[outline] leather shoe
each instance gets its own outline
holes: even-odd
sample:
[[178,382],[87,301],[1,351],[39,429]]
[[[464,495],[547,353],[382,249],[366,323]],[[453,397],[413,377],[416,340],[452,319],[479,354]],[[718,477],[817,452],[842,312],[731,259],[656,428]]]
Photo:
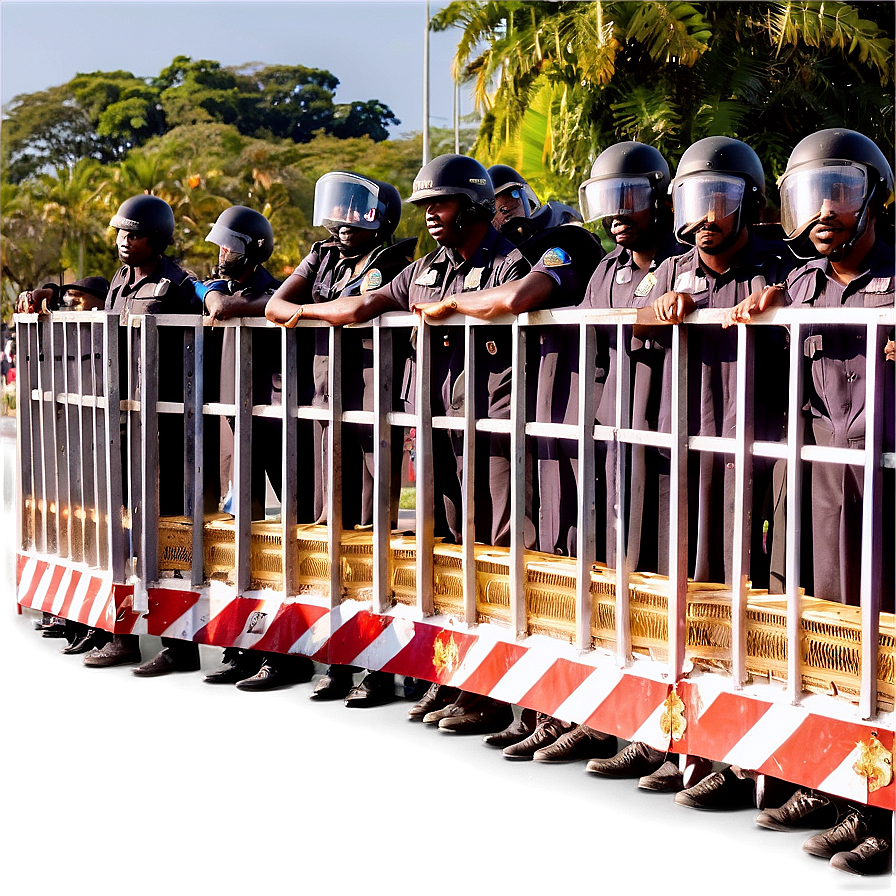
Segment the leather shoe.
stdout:
[[69,629],[68,624],[64,621],[52,622],[46,625],[42,625],[40,630],[42,638],[67,638]]
[[428,714],[434,711],[439,710],[450,704],[455,700],[459,693],[458,689],[436,683],[432,683],[424,695],[407,713],[410,720],[422,720]]
[[639,788],[656,792],[671,793],[678,793],[684,789],[683,774],[679,768],[678,763],[672,760],[666,760],[654,773],[640,777],[638,784]]
[[235,684],[252,676],[258,671],[263,657],[258,652],[250,650],[241,650],[237,648],[225,648],[222,659],[224,664],[216,670],[206,675],[203,681],[213,684]]
[[305,657],[284,657],[280,655],[265,657],[259,670],[254,676],[237,682],[236,687],[242,690],[251,691],[265,691],[293,685],[310,681],[314,672],[313,661]]
[[801,828],[828,829],[837,822],[839,813],[835,804],[826,796],[811,790],[799,789],[779,808],[762,810],[756,819],[758,825],[772,830],[785,831]]
[[394,674],[382,672],[369,672],[363,679],[360,684],[352,689],[346,696],[344,702],[347,707],[372,707],[386,704],[396,700]]
[[562,763],[599,758],[605,758],[615,755],[617,748],[616,737],[595,730],[584,725],[578,725],[571,730],[561,734],[553,743],[536,750],[532,757],[534,761],[557,763]]
[[850,851],[860,844],[870,833],[868,821],[860,811],[852,811],[845,818],[828,830],[810,837],[803,845],[803,850],[812,855],[829,859],[839,852]]
[[439,729],[459,733],[472,734],[496,732],[505,729],[513,717],[512,705],[483,697],[469,706],[459,715],[453,715],[439,720]]
[[126,664],[140,663],[142,659],[139,644],[139,635],[113,635],[112,639],[101,648],[95,648],[86,653],[83,661],[84,665],[95,667],[107,667]]
[[663,765],[665,755],[643,743],[635,741],[629,744],[610,759],[595,759],[589,762],[586,768],[588,772],[611,778],[638,778],[652,774]]
[[83,635],[62,649],[60,652],[66,655],[75,655],[85,653],[96,648],[101,648],[111,640],[112,636],[107,632],[103,630],[94,628],[89,630]]
[[832,868],[860,875],[883,874],[889,872],[892,866],[892,850],[890,841],[882,837],[868,836],[860,844],[850,851],[842,851],[832,856],[829,863]]
[[524,708],[519,718],[515,720],[506,728],[502,731],[487,735],[483,740],[487,745],[503,748],[518,743],[528,737],[535,729],[537,722],[538,715],[535,710]]
[[181,648],[165,647],[150,660],[132,670],[135,675],[148,677],[164,675],[173,672],[192,672],[200,670],[200,662],[198,645],[191,642],[184,642],[188,647]]
[[354,681],[353,674],[348,667],[341,665],[331,665],[328,669],[326,674],[320,678],[309,698],[320,702],[344,699],[349,692],[354,688]]
[[567,723],[546,714],[538,713],[536,729],[531,734],[523,740],[503,748],[502,755],[506,758],[512,760],[531,760],[534,754],[538,749],[551,745],[563,734],[575,727],[572,723]]
[[752,806],[754,802],[754,782],[748,779],[739,778],[728,768],[723,771],[711,773],[695,785],[676,794],[675,804],[687,807],[706,810],[725,810]]

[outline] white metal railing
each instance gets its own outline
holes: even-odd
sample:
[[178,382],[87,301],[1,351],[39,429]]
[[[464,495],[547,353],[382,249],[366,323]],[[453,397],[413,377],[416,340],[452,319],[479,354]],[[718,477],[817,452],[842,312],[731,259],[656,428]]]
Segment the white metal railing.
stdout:
[[[800,557],[803,465],[808,462],[860,465],[864,469],[864,510],[861,577],[862,653],[861,714],[870,719],[877,711],[877,660],[880,603],[877,559],[884,550],[874,513],[896,496],[882,493],[881,470],[895,467],[893,453],[883,453],[885,361],[872,350],[867,357],[866,440],[864,449],[836,449],[802,444],[802,335],[807,327],[827,322],[865,327],[868,346],[876,346],[894,327],[894,308],[819,310],[779,309],[738,328],[737,426],[735,438],[688,436],[687,382],[688,334],[693,327],[720,324],[726,312],[710,309],[691,314],[686,325],[672,326],[671,432],[655,432],[631,428],[628,351],[616,352],[616,425],[597,425],[593,420],[594,376],[578,377],[578,426],[526,420],[526,396],[537,380],[537,370],[526,370],[526,337],[532,327],[578,327],[579,358],[594,358],[598,328],[615,328],[618,347],[638,320],[638,311],[543,311],[487,322],[456,315],[437,324],[461,331],[466,351],[464,413],[459,416],[432,415],[431,327],[412,314],[389,314],[356,328],[329,328],[329,405],[323,408],[300,402],[312,372],[300,341],[325,324],[303,320],[295,330],[281,330],[282,406],[252,405],[253,334],[272,325],[261,319],[242,319],[214,325],[236,328],[237,356],[235,402],[206,402],[203,377],[205,345],[211,322],[195,315],[134,316],[125,324],[108,312],[18,315],[18,450],[20,474],[18,543],[23,551],[49,554],[110,571],[115,581],[135,581],[135,609],[146,609],[146,587],[158,580],[159,469],[168,469],[168,444],[157,447],[160,416],[171,415],[184,419],[184,514],[194,520],[191,584],[203,583],[203,443],[206,426],[224,416],[234,417],[235,584],[240,592],[250,587],[250,455],[266,446],[251,445],[252,417],[282,420],[281,520],[284,546],[299,520],[300,477],[308,478],[301,420],[328,423],[328,482],[341,482],[342,422],[371,426],[374,433],[373,610],[383,611],[392,605],[390,559],[393,429],[416,426],[416,542],[417,606],[421,615],[433,614],[433,430],[452,430],[463,442],[462,554],[466,621],[476,622],[476,575],[473,549],[476,500],[474,433],[506,433],[510,441],[511,535],[509,557],[512,632],[521,637],[526,631],[525,579],[526,436],[574,440],[579,465],[576,642],[581,650],[591,649],[590,571],[595,558],[595,444],[646,445],[663,449],[670,457],[669,598],[669,674],[676,681],[684,673],[688,575],[688,454],[694,452],[727,453],[735,458],[735,526],[732,562],[732,677],[735,688],[747,681],[745,627],[750,544],[750,494],[753,457],[787,461],[786,576],[789,699],[800,701]],[[762,401],[752,391],[755,330],[765,326],[785,326],[790,330],[787,436],[783,442],[755,441],[752,416]],[[502,326],[513,341],[513,375],[509,419],[496,420],[478,416],[474,401],[476,328]],[[349,330],[365,329],[373,339],[373,411],[343,408],[343,345]],[[624,515],[616,514],[616,651],[621,665],[632,657]],[[414,414],[399,408],[394,372],[397,354],[415,330],[416,393]],[[342,490],[329,487],[327,512],[330,558],[339,558]],[[183,359],[179,395],[159,395],[159,371]],[[625,451],[615,451],[617,497],[621,508],[628,487]],[[297,576],[293,551],[283,551],[285,593],[295,593]],[[158,354],[162,331],[183,344],[180,359]],[[334,606],[341,600],[341,564],[332,562],[330,596]]]

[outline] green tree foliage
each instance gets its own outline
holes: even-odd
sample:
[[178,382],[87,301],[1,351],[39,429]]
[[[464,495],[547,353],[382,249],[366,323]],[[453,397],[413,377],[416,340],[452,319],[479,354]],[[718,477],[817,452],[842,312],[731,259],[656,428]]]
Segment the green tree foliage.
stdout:
[[180,55],[155,78],[143,79],[124,71],[79,74],[68,83],[43,92],[18,96],[3,110],[2,157],[4,179],[15,183],[32,174],[88,158],[110,163],[124,158],[129,152],[177,127],[211,123],[232,124],[242,135],[264,138],[287,138],[298,143],[310,141],[318,131],[346,138],[367,136],[376,141],[386,140],[389,126],[400,123],[386,105],[375,99],[344,104],[334,103],[339,80],[328,71],[300,66],[247,66],[229,69],[212,60],[194,60]]
[[893,149],[893,8],[891,3],[791,2],[454,2],[435,17],[434,29],[459,28],[461,35],[454,64],[455,77],[471,82],[483,119],[475,152],[480,159],[517,165],[544,197],[571,200],[599,151],[620,140],[633,139],[653,144],[674,163],[693,141],[711,135],[734,136],[751,144],[762,157],[771,181],[781,173],[791,149],[802,137],[823,127],[849,126],[873,137],[891,158]]
[[[19,291],[48,282],[70,281],[80,275],[100,274],[111,278],[118,266],[113,232],[107,223],[125,198],[144,192],[159,196],[171,204],[176,219],[175,242],[167,252],[201,277],[209,276],[217,260],[217,246],[204,241],[212,224],[222,210],[236,203],[257,209],[270,219],[275,233],[275,251],[267,267],[279,278],[287,277],[315,241],[326,237],[326,231],[312,225],[314,181],[326,172],[339,169],[357,171],[394,184],[406,198],[420,165],[423,143],[419,135],[399,140],[376,141],[368,136],[342,139],[321,133],[302,144],[287,138],[265,139],[244,135],[233,125],[205,122],[180,126],[128,152],[124,158],[103,164],[90,159],[2,185],[2,287],[4,319],[11,313],[11,301]],[[397,237],[418,236],[420,254],[433,247],[418,210],[405,204]],[[435,130],[432,135],[436,151],[449,151],[452,134]]]

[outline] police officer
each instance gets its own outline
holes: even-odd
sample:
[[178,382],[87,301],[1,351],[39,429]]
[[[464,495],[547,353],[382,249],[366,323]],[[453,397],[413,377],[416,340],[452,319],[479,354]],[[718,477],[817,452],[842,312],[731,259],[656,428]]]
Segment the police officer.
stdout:
[[[665,260],[657,269],[649,297],[656,321],[679,323],[695,308],[731,308],[770,283],[780,282],[793,265],[782,241],[760,239],[751,231],[765,204],[765,179],[762,164],[751,146],[726,136],[701,139],[684,152],[672,185],[675,236],[695,247]],[[690,435],[734,437],[736,415],[736,335],[715,327],[700,327],[689,333],[688,417]],[[697,523],[690,559],[694,580],[730,583],[734,503],[733,468],[722,455],[701,455],[694,466],[698,487],[689,489],[689,498],[697,504],[691,516]],[[639,780],[640,788],[676,792],[676,804],[707,809],[753,803],[755,791],[754,782],[729,770],[710,774],[711,764],[701,757],[690,756],[683,771],[670,760]],[[787,349],[783,332],[767,330],[757,335],[755,391],[772,396],[754,422],[757,440],[781,440],[786,410],[779,386],[774,393],[770,386],[786,378]],[[771,485],[771,465],[753,460],[753,545],[750,576],[757,588],[768,579],[768,562],[761,549],[763,500]],[[660,430],[670,431],[671,352],[667,350],[663,374],[663,401],[660,411]],[[598,759],[589,764],[589,771],[606,774]],[[631,772],[631,765],[610,770],[616,777]],[[632,756],[633,763],[643,761],[643,757]]]
[[[301,317],[313,318],[312,308],[325,308],[340,300],[365,296],[388,282],[411,261],[417,240],[413,238],[396,241],[393,236],[401,215],[401,197],[393,185],[351,171],[333,171],[318,179],[315,189],[313,224],[329,229],[330,237],[313,245],[311,251],[267,304],[266,317],[283,326],[294,326]],[[373,438],[370,426],[346,425],[343,452],[343,527],[371,525],[373,517]],[[393,674],[375,672],[368,674],[356,688],[353,684],[354,667],[332,664],[311,695],[316,700],[345,699],[346,706],[374,706],[395,699]],[[344,350],[345,408],[373,410],[373,339],[364,337],[359,352]],[[314,440],[315,500],[315,520],[326,520],[327,476],[326,427],[316,423]],[[326,407],[328,403],[329,341],[326,329],[314,330],[315,347],[313,407]]]
[[[116,244],[121,266],[111,282],[105,307],[125,318],[131,314],[195,314],[201,312],[201,304],[195,293],[196,276],[182,268],[164,254],[173,239],[175,222],[171,207],[159,197],[143,194],[126,199],[111,220],[110,226],[116,228]],[[183,513],[183,469],[182,452],[175,447],[184,444],[183,421],[174,415],[161,414],[158,421],[159,453],[159,514],[178,515]],[[158,387],[160,400],[181,401],[183,379],[181,334],[170,328],[163,328],[159,335]],[[139,636],[135,635],[114,635],[109,643],[85,654],[84,665],[99,667],[140,662]],[[164,639],[171,652],[169,657],[180,671],[196,671],[199,667],[198,644],[174,639]]]
[[[682,253],[687,247],[676,240],[672,232],[672,213],[668,193],[670,174],[666,160],[654,147],[628,140],[614,145],[603,151],[592,166],[591,177],[580,186],[580,202],[587,220],[601,220],[606,233],[616,242],[616,248],[602,260],[589,283],[582,307],[601,309],[644,307],[656,280],[655,270],[665,259]],[[668,573],[668,545],[659,534],[668,531],[663,521],[668,519],[668,485],[667,466],[656,451],[645,452],[643,445],[630,447],[627,541],[627,558],[629,569]],[[633,336],[628,349],[631,362],[631,427],[656,431],[662,377],[663,351],[650,340]],[[615,426],[616,364],[616,326],[598,330],[599,342],[595,416],[599,424]],[[616,535],[615,446],[610,444],[606,453],[605,481],[606,562],[611,567],[616,565]]]
[[[233,317],[261,317],[268,300],[280,284],[263,266],[274,250],[274,230],[266,217],[253,209],[237,204],[221,212],[205,240],[218,246],[218,262],[213,278],[193,286],[211,320],[226,320]],[[264,519],[265,473],[269,476],[274,492],[280,494],[280,420],[252,417],[252,519]],[[262,330],[252,334],[256,337],[252,361],[252,404],[279,404],[279,346],[273,334]],[[131,669],[132,673],[143,678],[178,672],[193,672],[199,669],[198,644],[173,638],[162,638],[162,650],[150,660]],[[220,383],[222,403],[235,402],[236,329],[229,327],[224,330]],[[213,682],[227,679],[233,665],[238,665],[242,678],[247,678],[259,668],[262,659],[251,651],[240,652],[228,647],[224,652],[224,669],[206,675],[203,680]]]
[[[809,260],[792,272],[782,288],[770,288],[732,312],[732,322],[749,320],[751,311],[786,303],[805,308],[892,307],[894,303],[894,247],[881,238],[877,225],[885,207],[893,200],[893,171],[880,149],[863,134],[842,128],[826,129],[804,138],[793,150],[781,181],[782,223],[796,256]],[[807,380],[807,403],[816,444],[834,447],[864,447],[867,339],[863,328],[835,325],[807,327],[803,347],[812,375]],[[811,465],[812,501],[813,592],[816,597],[855,605],[859,604],[863,482],[861,468],[816,462]],[[885,450],[892,450],[894,365],[891,333],[886,343],[874,348],[885,362]],[[893,544],[892,472],[885,469],[884,501],[875,518],[883,530],[882,545]],[[893,612],[894,575],[892,550],[882,550],[886,565],[881,573],[881,609]]]
[[[552,201],[539,207],[533,191],[517,171],[504,164],[490,167],[489,173],[497,182],[496,215],[493,222],[534,266],[525,277],[492,288],[417,306],[428,319],[436,321],[455,311],[486,320],[505,313],[518,314],[539,308],[578,304],[603,250],[596,238],[578,224],[582,217],[570,207]],[[575,725],[526,709],[506,729],[487,735],[485,742],[503,748],[507,759],[530,759],[536,750],[571,732]],[[492,544],[505,546],[509,543],[509,439],[493,435],[491,445],[490,494],[493,513]],[[542,361],[539,377],[538,412],[546,408],[549,420],[557,360],[577,351],[566,346],[567,334],[553,327],[540,337]],[[472,697],[463,693],[451,706],[424,716],[424,721],[438,721],[440,727],[455,728],[463,723],[448,714],[461,712]],[[505,400],[491,415],[509,417],[509,403]],[[526,545],[532,544],[536,535],[525,532]],[[589,755],[606,755],[607,744]],[[509,382],[510,366],[501,375]],[[546,364],[544,359],[553,357],[554,363]],[[530,215],[533,205],[539,210]]]
[[[578,307],[601,309],[636,307],[646,303],[656,267],[666,258],[685,249],[672,235],[672,213],[667,194],[670,178],[668,165],[657,149],[631,140],[613,145],[600,154],[579,191],[579,203],[586,221],[601,221],[606,233],[617,243],[616,248],[598,262]],[[542,550],[574,553],[577,500],[575,474],[575,453],[565,449],[565,441],[544,439],[539,444],[540,539]],[[629,470],[630,491],[628,537],[629,566],[633,569],[655,569],[659,559],[652,549],[664,527],[658,521],[663,507],[659,453],[653,452],[646,457],[642,446],[632,446]],[[585,725],[568,726],[543,717],[530,737],[504,748],[507,758],[532,757],[535,761],[554,762],[607,758],[615,753],[616,739]],[[561,342],[554,353],[543,355],[539,384],[539,407],[546,419],[574,423],[577,419],[578,348],[572,344],[563,352]],[[631,356],[632,428],[655,429],[663,356],[647,342],[633,338],[629,349]],[[616,327],[598,328],[597,384],[595,394],[595,416],[600,423],[615,426]],[[597,532],[606,531],[606,559],[611,566],[615,561],[615,462],[612,450],[605,451],[605,519],[598,517]],[[596,504],[600,507],[602,489],[598,489]]]
[[[329,303],[300,307],[299,316],[314,317],[336,325],[369,320],[386,311],[414,309],[418,305],[442,301],[458,304],[475,291],[522,277],[530,267],[521,254],[491,226],[494,215],[494,192],[486,169],[477,161],[464,155],[446,154],[434,159],[419,171],[408,201],[423,208],[428,231],[438,245],[436,249],[402,270],[387,286],[356,296],[342,297]],[[460,537],[461,494],[459,472],[459,455],[452,441],[443,430],[432,433],[434,482],[437,498],[434,510],[436,535],[456,540]],[[439,328],[432,334],[432,411],[437,416],[451,412],[454,393],[464,368],[463,343],[449,328]],[[508,385],[501,378],[509,363],[509,345],[495,343],[494,347],[483,345],[482,383],[477,381],[479,404],[492,410],[499,397],[496,392]],[[499,730],[509,722],[508,708],[497,710],[482,697],[480,709],[471,704],[466,722]],[[453,689],[439,689],[434,685],[410,713],[416,719],[451,703],[458,693]]]

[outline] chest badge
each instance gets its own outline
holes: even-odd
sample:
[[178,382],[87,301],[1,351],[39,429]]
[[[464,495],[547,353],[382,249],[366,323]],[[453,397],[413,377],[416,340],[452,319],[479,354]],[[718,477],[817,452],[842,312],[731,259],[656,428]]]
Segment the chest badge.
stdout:
[[493,355],[497,355],[497,344],[493,341],[489,341],[484,344],[489,354]]
[[362,294],[379,288],[383,283],[383,277],[379,270],[374,268],[367,272],[364,276],[360,288]]
[[542,257],[542,264],[547,268],[551,268],[565,266],[571,264],[572,258],[566,251],[559,247],[553,247],[546,252]]
[[634,295],[640,298],[647,296],[651,291],[657,282],[657,279],[654,273],[648,272],[636,289]]
[[415,285],[426,287],[432,287],[437,283],[438,273],[434,268],[430,268],[425,271],[414,281]]
[[483,275],[486,268],[472,268],[464,279],[463,290],[465,291],[481,289]]

